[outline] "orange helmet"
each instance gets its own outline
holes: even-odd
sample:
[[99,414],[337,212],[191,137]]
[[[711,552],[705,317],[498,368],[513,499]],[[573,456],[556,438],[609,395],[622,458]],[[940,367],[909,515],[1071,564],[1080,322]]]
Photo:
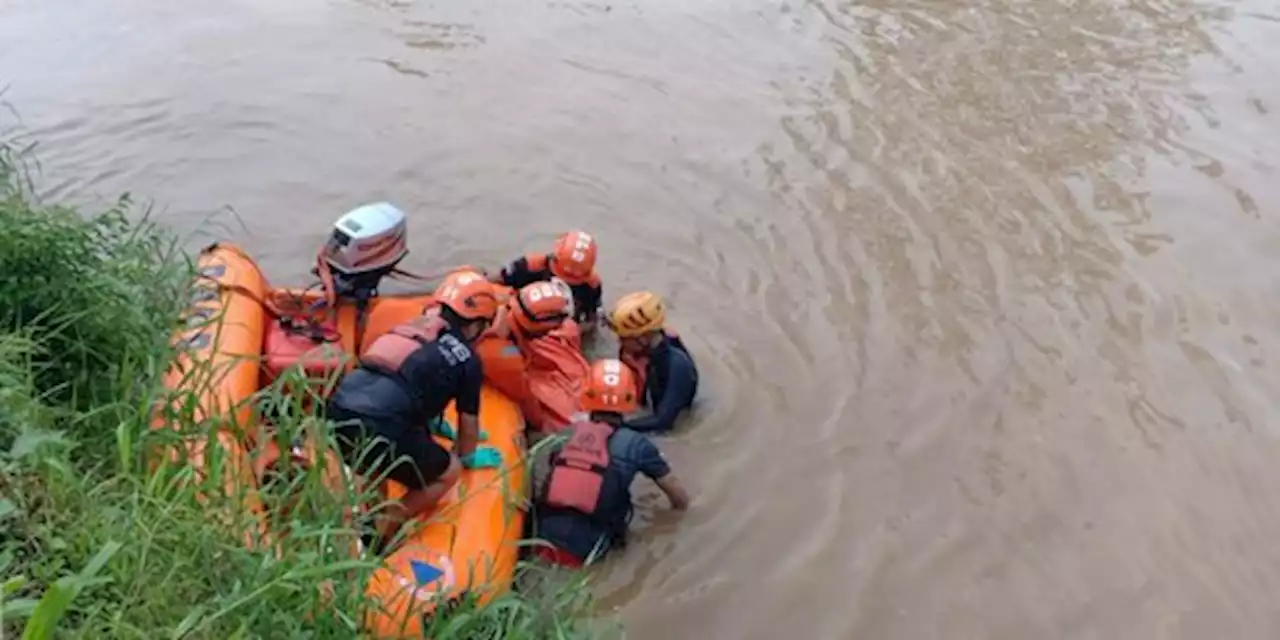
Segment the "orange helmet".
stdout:
[[634,374],[630,368],[617,359],[603,359],[593,363],[579,399],[580,410],[587,412],[612,412],[625,414],[637,410],[639,401]]
[[464,270],[455,272],[449,275],[435,292],[435,297],[438,302],[466,320],[493,320],[498,308],[497,298],[491,284],[478,272]]
[[434,296],[439,297],[446,287],[457,284],[459,279],[465,276],[477,276],[485,280],[485,277],[479,270],[469,267],[461,267],[445,275],[441,283],[436,290]]
[[586,281],[594,270],[598,249],[596,241],[592,235],[582,231],[571,231],[562,235],[557,239],[551,256],[550,267],[553,274],[572,284],[580,284]]
[[550,282],[543,281],[530,284],[520,289],[518,293],[507,300],[507,312],[513,323],[527,334],[541,334],[556,329],[568,317],[571,301],[564,289]]

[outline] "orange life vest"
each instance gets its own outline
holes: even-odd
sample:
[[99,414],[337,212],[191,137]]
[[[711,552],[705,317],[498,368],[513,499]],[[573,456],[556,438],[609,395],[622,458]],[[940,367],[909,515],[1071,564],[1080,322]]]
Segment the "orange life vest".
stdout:
[[472,350],[482,361],[485,382],[505,395],[519,406],[527,424],[532,428],[543,423],[542,412],[537,399],[531,392],[524,356],[512,340],[493,334],[484,334],[477,340]]
[[608,449],[608,442],[615,430],[613,426],[597,422],[584,422],[571,425],[572,434],[562,448],[551,457],[551,470],[544,489],[542,502],[550,507],[576,510],[588,516],[594,516],[599,507],[606,472],[611,459]]
[[390,375],[399,375],[404,362],[422,346],[435,340],[448,325],[436,314],[427,314],[393,328],[375,340],[360,359],[360,364],[364,367]]
[[[541,253],[530,253],[523,256],[528,265],[529,273],[537,275],[543,279],[549,279],[553,274],[550,264],[551,258],[551,254]],[[587,286],[594,288],[601,286],[601,279],[594,268],[585,281],[571,286]]]
[[540,253],[527,253],[524,258],[528,265],[529,271],[536,274],[544,272],[549,272],[550,254]]

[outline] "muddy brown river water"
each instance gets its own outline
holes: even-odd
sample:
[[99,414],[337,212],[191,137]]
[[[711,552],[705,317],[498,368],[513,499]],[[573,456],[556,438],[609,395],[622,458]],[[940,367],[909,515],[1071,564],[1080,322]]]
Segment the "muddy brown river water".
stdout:
[[675,520],[647,486],[633,546],[598,571],[597,591],[637,638],[1280,638],[1280,6],[1271,0],[836,0],[570,1],[246,0],[212,2],[8,0],[0,3],[0,84],[38,146],[46,197],[102,206],[124,190],[154,201],[159,219],[187,232],[226,205],[244,222],[224,231],[256,253],[277,282],[299,281],[333,218],[366,200],[389,199],[411,212],[413,267],[499,263],[576,225],[599,234],[607,300],[638,286],[662,291],[704,374],[699,411],[661,445],[697,496],[693,511]]

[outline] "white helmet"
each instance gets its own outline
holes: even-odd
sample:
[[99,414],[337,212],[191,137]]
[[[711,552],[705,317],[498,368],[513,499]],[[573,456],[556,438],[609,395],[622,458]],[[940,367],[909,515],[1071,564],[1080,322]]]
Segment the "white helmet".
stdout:
[[571,318],[575,318],[575,300],[573,294],[572,287],[564,280],[557,276],[552,276],[550,279],[551,284],[559,289],[567,300],[566,311],[567,316]]
[[341,274],[349,276],[390,270],[407,255],[406,232],[406,217],[403,211],[386,201],[361,206],[346,213],[336,222],[331,236],[325,248],[325,258],[330,267]]

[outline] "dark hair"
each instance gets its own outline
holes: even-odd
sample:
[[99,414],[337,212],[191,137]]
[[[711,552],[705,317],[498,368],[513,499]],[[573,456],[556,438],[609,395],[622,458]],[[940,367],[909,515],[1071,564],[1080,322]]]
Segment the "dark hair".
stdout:
[[451,307],[444,305],[440,305],[440,318],[453,328],[460,328],[466,325],[470,321],[458,315]]
[[475,323],[481,323],[484,319],[476,319],[472,320],[464,318],[459,315],[452,309],[445,305],[440,305],[440,318],[446,322],[451,328],[460,330],[469,326]]
[[623,421],[623,415],[617,412],[605,411],[592,411],[589,415],[589,419],[594,422],[601,422],[615,427],[620,426]]

